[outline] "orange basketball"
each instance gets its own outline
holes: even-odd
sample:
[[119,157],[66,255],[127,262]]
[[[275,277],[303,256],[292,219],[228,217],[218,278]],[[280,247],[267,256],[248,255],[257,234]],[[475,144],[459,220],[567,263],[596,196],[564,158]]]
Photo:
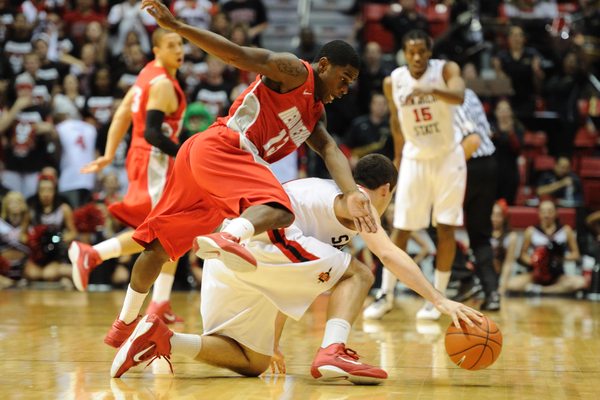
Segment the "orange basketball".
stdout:
[[502,347],[502,335],[497,325],[490,319],[484,316],[481,325],[474,320],[475,327],[468,326],[464,321],[460,321],[461,329],[457,329],[453,323],[447,329],[445,340],[446,351],[453,362],[464,369],[471,370],[478,370],[487,368],[494,363],[501,353]]

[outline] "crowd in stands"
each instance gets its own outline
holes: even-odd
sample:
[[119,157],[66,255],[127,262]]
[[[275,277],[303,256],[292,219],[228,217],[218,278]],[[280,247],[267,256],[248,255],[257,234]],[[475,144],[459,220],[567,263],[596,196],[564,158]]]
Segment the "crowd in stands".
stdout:
[[[356,18],[349,39],[363,57],[359,79],[351,88],[351,94],[326,106],[329,129],[354,164],[363,155],[375,152],[395,157],[386,100],[382,94],[383,79],[403,61],[402,36],[415,27],[429,32],[434,40],[433,57],[454,60],[461,66],[465,83],[482,99],[491,123],[499,168],[497,196],[509,206],[536,206],[549,198],[577,210],[576,238],[583,254],[593,254],[599,232],[594,211],[600,210],[600,118],[600,1],[527,0],[397,0],[359,0],[343,12]],[[79,168],[103,153],[112,116],[144,65],[152,59],[150,36],[158,26],[137,0],[0,0],[0,144],[2,212],[0,222],[0,277],[56,280],[67,276],[65,249],[76,236],[90,243],[111,236],[123,228],[106,213],[106,205],[119,200],[127,189],[126,161],[128,137],[121,144],[113,163],[99,175],[80,175]],[[189,102],[181,142],[226,114],[232,102],[257,76],[234,68],[187,42],[185,61],[177,76]],[[173,14],[186,23],[213,31],[242,46],[260,46],[269,22],[266,0],[164,0]],[[320,158],[303,146],[284,167],[291,177],[328,176]],[[289,51],[312,62],[322,42],[310,25],[298,31],[298,46],[290,46]],[[127,282],[126,260],[117,260],[111,282]],[[496,239],[508,247],[514,237],[502,231]],[[512,285],[503,274],[503,290]]]

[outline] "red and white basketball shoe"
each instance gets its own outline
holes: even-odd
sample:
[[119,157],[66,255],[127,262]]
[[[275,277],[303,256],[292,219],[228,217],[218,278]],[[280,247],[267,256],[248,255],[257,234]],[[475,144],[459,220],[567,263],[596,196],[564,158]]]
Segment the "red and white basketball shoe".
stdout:
[[[166,325],[158,315],[146,315],[139,323],[131,336],[120,348],[113,361],[111,368],[111,377],[118,378],[131,368],[138,365],[142,362],[149,360],[148,366],[154,359],[164,357],[170,363],[170,354],[171,348],[170,339],[174,334]],[[171,373],[173,371],[171,365]]]
[[311,375],[316,379],[345,379],[355,384],[366,385],[372,385],[379,384],[388,377],[386,372],[379,368],[366,364],[358,362],[359,357],[355,351],[346,348],[344,344],[332,344],[324,349],[320,347],[311,367]]
[[70,246],[68,252],[68,256],[72,264],[73,269],[72,274],[74,285],[80,291],[85,291],[88,285],[89,275],[97,265],[101,264],[103,261],[100,257],[99,253],[90,245],[75,241],[73,241]]
[[166,324],[175,324],[184,323],[184,319],[175,314],[172,310],[168,300],[163,302],[158,303],[151,301],[147,308],[145,313],[146,315],[155,314],[159,316]]
[[115,348],[119,348],[131,335],[142,317],[141,315],[136,318],[136,320],[129,324],[126,324],[122,321],[118,317],[112,325],[108,333],[104,339],[104,343],[105,343]]
[[223,262],[227,268],[235,272],[253,272],[257,269],[257,264],[256,260],[244,246],[239,243],[239,239],[228,233],[223,232],[196,237],[193,244],[195,254],[202,259],[217,259]]

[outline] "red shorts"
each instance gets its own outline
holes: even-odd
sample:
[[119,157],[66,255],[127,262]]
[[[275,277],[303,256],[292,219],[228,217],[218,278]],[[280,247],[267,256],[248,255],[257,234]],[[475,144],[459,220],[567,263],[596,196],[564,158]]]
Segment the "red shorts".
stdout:
[[251,153],[240,148],[240,134],[222,125],[217,125],[189,139],[179,150],[172,173],[162,197],[148,217],[138,228],[132,238],[145,247],[157,237],[172,260],[176,260],[191,248],[193,239],[198,236],[212,233],[225,219],[238,217],[246,208],[255,205],[277,202],[293,212],[289,198],[281,185],[264,161]]
[[132,228],[136,228],[143,223],[159,200],[165,188],[168,179],[172,171],[174,162],[173,158],[157,150],[151,151],[144,149],[131,148],[127,157],[126,164],[126,168],[128,173],[129,185],[128,190],[122,201],[109,205],[108,210],[113,217],[122,223]]

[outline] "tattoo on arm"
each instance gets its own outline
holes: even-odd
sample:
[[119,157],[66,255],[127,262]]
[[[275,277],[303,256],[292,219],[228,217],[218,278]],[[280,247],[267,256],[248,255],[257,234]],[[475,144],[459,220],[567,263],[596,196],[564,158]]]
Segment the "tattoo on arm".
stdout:
[[284,59],[278,59],[274,61],[280,72],[291,76],[296,77],[300,76],[305,70],[304,65],[296,60]]

